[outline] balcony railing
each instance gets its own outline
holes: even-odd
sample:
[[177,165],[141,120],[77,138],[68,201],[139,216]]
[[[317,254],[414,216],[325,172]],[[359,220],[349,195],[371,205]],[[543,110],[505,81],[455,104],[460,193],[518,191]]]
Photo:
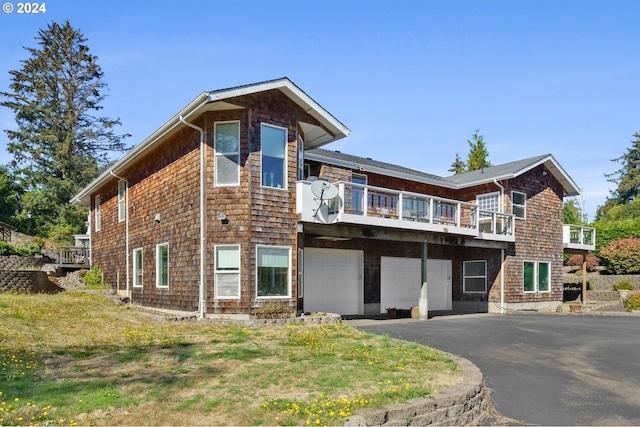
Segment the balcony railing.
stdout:
[[86,247],[68,246],[61,246],[59,250],[58,264],[62,265],[71,266],[88,266],[90,263],[90,249]]
[[326,223],[349,223],[449,233],[471,236],[489,240],[514,241],[514,215],[481,210],[475,204],[416,193],[395,190],[348,182],[338,182],[334,184],[339,188],[338,197],[329,201],[320,202],[311,192],[310,183],[301,180],[298,184],[298,209],[303,221]]
[[594,228],[569,224],[563,225],[563,247],[570,249],[595,250],[596,235],[596,231]]

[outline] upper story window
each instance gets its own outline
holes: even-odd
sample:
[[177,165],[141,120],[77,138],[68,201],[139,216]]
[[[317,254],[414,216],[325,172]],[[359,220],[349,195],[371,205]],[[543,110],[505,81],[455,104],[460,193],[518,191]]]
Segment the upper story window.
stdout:
[[261,128],[262,171],[262,186],[277,188],[286,188],[287,156],[287,129],[262,123]]
[[499,198],[500,194],[499,192],[495,192],[491,193],[483,194],[476,196],[476,201],[479,208],[481,210],[493,212],[500,212],[500,202]]
[[96,194],[94,202],[95,210],[95,231],[99,231],[101,227],[101,196]]
[[512,210],[512,214],[514,214],[516,218],[521,219],[526,219],[526,203],[527,197],[525,193],[514,191],[511,192]]
[[126,216],[126,181],[120,180],[118,183],[118,221],[120,222],[125,220]]
[[302,137],[298,134],[298,162],[297,166],[298,172],[297,180],[304,180],[309,176],[305,174],[305,167],[307,166],[304,162],[304,142]]
[[239,185],[240,155],[240,121],[234,121],[232,122],[215,122],[214,127],[215,170],[215,186],[228,186]]

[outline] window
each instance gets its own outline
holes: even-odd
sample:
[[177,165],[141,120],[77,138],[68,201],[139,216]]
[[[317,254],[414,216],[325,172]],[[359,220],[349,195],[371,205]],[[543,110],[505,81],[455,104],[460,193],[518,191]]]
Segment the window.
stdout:
[[477,261],[465,261],[463,264],[463,275],[464,273],[463,284],[465,293],[486,293],[486,261],[482,260]]
[[215,171],[215,186],[230,186],[239,184],[240,148],[240,124],[238,120],[233,122],[216,122],[214,126]]
[[[363,215],[364,213],[364,187],[360,186],[351,186],[351,213]],[[351,181],[352,183],[356,184],[367,185],[367,176],[365,175],[357,174],[353,173]]]
[[120,222],[125,220],[126,214],[126,181],[120,180],[118,183],[118,221]]
[[290,296],[290,248],[286,247],[262,246],[257,246],[257,293],[258,297],[286,297]]
[[511,191],[512,209],[512,214],[514,214],[516,218],[521,219],[526,219],[526,201],[527,197],[525,193],[515,191]]
[[262,167],[262,185],[275,188],[286,188],[287,129],[264,124],[261,124],[261,131]]
[[500,207],[499,198],[500,192],[495,192],[491,193],[479,195],[476,196],[476,201],[479,208],[481,210],[493,212],[500,212]]
[[215,297],[219,299],[236,299],[240,297],[240,245],[221,245],[215,247]]
[[550,292],[550,263],[548,262],[524,261],[523,280],[523,288],[524,292]]
[[143,287],[143,248],[133,249],[133,287]]
[[95,206],[95,231],[99,231],[101,227],[101,196],[96,194],[94,202]]
[[156,286],[159,287],[165,287],[165,288],[169,286],[169,248],[168,243],[156,245]]

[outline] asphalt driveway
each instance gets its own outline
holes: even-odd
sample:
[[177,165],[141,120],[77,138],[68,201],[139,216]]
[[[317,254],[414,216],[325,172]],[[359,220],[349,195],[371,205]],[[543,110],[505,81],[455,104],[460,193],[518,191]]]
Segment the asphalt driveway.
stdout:
[[526,424],[545,425],[640,425],[640,317],[630,316],[542,315],[495,315],[483,314],[433,318],[427,321],[389,320],[352,321],[360,329],[410,341],[416,341],[467,358],[477,365],[483,373],[488,387],[492,389],[492,401],[497,412]]

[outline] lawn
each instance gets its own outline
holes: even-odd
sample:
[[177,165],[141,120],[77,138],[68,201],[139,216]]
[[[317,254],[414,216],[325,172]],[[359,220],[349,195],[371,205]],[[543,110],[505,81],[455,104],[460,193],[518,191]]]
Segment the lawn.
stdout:
[[436,392],[460,380],[458,365],[435,349],[359,331],[342,323],[315,325],[297,322],[282,326],[246,327],[242,325],[223,325],[208,321],[168,322],[152,317],[140,308],[117,305],[99,293],[70,291],[53,295],[0,294],[0,425],[342,425],[345,418],[358,409],[402,401]]

